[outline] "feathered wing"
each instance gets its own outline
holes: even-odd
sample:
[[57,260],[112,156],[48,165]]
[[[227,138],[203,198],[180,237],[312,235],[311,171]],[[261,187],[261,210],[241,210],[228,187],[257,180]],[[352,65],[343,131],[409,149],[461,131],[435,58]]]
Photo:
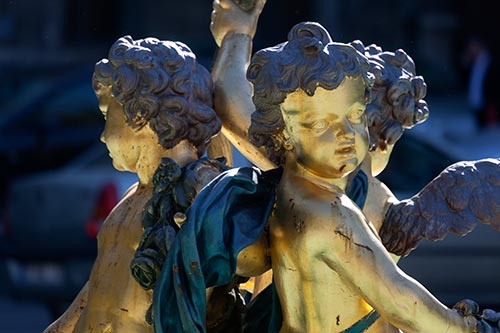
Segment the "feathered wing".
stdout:
[[441,240],[450,232],[462,236],[468,233],[479,223],[489,224],[500,232],[500,159],[483,159],[474,161],[463,161],[450,165],[428,184],[416,195],[391,206],[386,214],[384,222],[379,233],[383,243],[389,252],[402,256],[406,256],[414,249],[423,238],[431,240]]

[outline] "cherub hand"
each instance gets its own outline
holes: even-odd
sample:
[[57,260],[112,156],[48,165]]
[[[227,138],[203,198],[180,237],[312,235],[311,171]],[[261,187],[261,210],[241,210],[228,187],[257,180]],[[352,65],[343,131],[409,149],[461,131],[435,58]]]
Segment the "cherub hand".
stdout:
[[500,333],[500,313],[490,309],[485,309],[480,316],[479,313],[479,305],[475,302],[471,300],[465,299],[455,304],[453,308],[458,311],[461,315],[466,316],[474,316],[477,320],[477,328],[475,332],[480,333]]
[[459,312],[463,317],[472,315],[475,316],[479,313],[479,307],[478,303],[472,300],[468,299],[464,299],[456,303],[452,308]]
[[496,333],[500,332],[500,313],[490,309],[484,309],[478,321],[478,332],[481,333]]
[[245,11],[232,0],[214,0],[213,5],[213,10],[211,16],[211,21],[210,28],[213,36],[218,46],[221,46],[223,40],[228,34],[233,33],[245,34],[253,38],[255,34],[256,29],[259,16],[267,0],[255,0],[255,4],[254,8],[248,11]]

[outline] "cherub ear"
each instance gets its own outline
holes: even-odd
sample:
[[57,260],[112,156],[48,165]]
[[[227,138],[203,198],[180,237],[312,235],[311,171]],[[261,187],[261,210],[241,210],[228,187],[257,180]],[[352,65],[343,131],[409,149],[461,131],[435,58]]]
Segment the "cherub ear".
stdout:
[[289,134],[285,126],[282,133],[283,147],[286,151],[291,151],[295,148],[294,147]]
[[295,148],[294,147],[289,140],[285,140],[284,145],[285,150],[287,151],[291,151]]

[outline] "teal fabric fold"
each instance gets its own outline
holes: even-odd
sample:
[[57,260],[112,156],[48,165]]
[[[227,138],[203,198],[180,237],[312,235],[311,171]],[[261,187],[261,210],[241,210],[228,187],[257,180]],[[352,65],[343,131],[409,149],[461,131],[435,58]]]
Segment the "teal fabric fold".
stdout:
[[366,331],[380,316],[380,314],[374,310],[372,310],[365,316],[349,328],[343,331],[342,333],[362,333]]
[[368,189],[368,178],[366,174],[361,170],[359,170],[356,175],[353,179],[346,192],[346,194],[351,200],[355,202],[360,209],[363,209],[364,205],[366,201]]
[[[237,254],[244,248],[254,243],[262,232],[274,205],[276,186],[281,176],[281,169],[263,172],[256,168],[247,167],[226,171],[216,178],[200,192],[192,205],[186,212],[187,220],[177,235],[169,251],[167,259],[155,288],[153,298],[153,314],[155,333],[205,332],[206,303],[205,288],[230,283],[235,271]],[[251,333],[278,332],[281,327],[282,317],[280,303],[273,283],[253,301],[249,308],[244,332]],[[353,179],[348,196],[360,207],[364,206],[368,185],[367,176],[361,172]]]
[[153,298],[153,314],[155,333],[205,332],[206,303],[205,288],[229,283],[235,272],[237,255],[244,248],[255,242],[261,233],[273,208],[276,186],[281,176],[281,169],[263,172],[256,168],[245,167],[227,171],[218,176],[200,192],[190,208],[186,212],[187,220],[178,233],[169,251],[167,259],[155,288]]

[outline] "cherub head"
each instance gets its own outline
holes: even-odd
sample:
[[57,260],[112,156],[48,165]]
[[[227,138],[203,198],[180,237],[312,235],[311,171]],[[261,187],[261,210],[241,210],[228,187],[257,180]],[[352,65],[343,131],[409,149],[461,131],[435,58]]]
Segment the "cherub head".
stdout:
[[393,52],[383,52],[379,46],[373,44],[365,47],[361,41],[355,41],[351,43],[359,52],[363,52],[370,62],[370,71],[375,77],[375,82],[372,91],[372,100],[366,107],[366,113],[368,120],[368,127],[372,146],[369,153],[371,158],[373,176],[380,174],[386,167],[394,145],[402,135],[405,129],[409,129],[427,119],[429,115],[427,104],[423,99],[426,94],[426,85],[422,76],[416,76],[415,65],[411,57],[402,50],[397,50]]
[[285,152],[293,150],[299,163],[307,163],[312,172],[319,173],[327,172],[324,167],[329,164],[335,166],[327,176],[336,177],[354,169],[363,159],[367,149],[368,143],[365,114],[365,105],[370,99],[369,89],[372,83],[367,59],[353,47],[347,44],[333,42],[327,31],[319,23],[306,22],[295,25],[288,35],[288,42],[257,52],[252,59],[246,76],[254,85],[254,102],[256,109],[252,116],[252,123],[249,130],[250,141],[257,146],[265,146],[269,157],[275,164],[282,165],[285,161]]
[[[210,140],[220,129],[221,125],[212,107],[213,86],[209,72],[201,65],[197,63],[195,55],[185,44],[179,42],[163,41],[153,38],[134,40],[128,35],[117,40],[110,49],[108,59],[103,59],[96,64],[93,76],[93,88],[99,100],[100,108],[107,119],[106,128],[102,136],[112,156],[115,144],[127,147],[127,141],[141,140],[144,146],[148,142],[143,140],[146,136],[153,144],[158,144],[165,149],[172,149],[181,142],[186,141],[201,155],[205,150]],[[142,148],[136,144],[129,147],[129,151]],[[118,160],[118,156],[113,156],[113,161]],[[120,126],[124,123],[129,126]],[[112,127],[110,123],[117,124]],[[127,169],[126,165],[121,167]]]

